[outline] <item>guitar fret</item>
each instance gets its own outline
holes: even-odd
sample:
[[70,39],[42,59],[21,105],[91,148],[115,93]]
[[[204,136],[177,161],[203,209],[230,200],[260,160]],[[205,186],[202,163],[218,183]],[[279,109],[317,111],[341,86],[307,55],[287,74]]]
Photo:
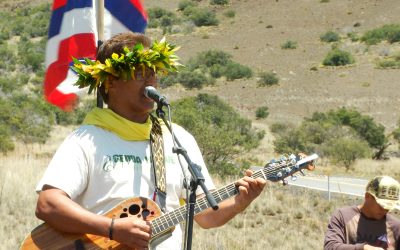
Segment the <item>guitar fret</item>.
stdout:
[[177,210],[179,213],[180,218],[181,216],[181,220],[180,221],[186,220],[185,219],[185,215],[184,217],[185,213],[183,212],[186,212],[182,210],[184,209],[179,209]]
[[172,216],[173,214],[173,221],[174,223],[173,224],[175,225],[179,223],[179,218],[178,220],[176,212],[173,212]]
[[[171,220],[172,220],[171,215],[171,213],[167,213],[166,215],[166,224],[168,227],[167,228],[174,226],[176,224],[173,224]],[[167,220],[168,216],[169,218],[169,220]],[[171,221],[171,226],[170,224]]]

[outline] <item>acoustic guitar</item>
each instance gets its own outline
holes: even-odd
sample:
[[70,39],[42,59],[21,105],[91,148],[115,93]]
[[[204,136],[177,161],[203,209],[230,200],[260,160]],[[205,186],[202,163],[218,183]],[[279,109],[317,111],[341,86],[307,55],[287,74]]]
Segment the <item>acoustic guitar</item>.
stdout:
[[[150,248],[155,246],[167,238],[172,232],[177,224],[185,220],[188,208],[184,205],[173,211],[163,214],[156,203],[150,199],[139,197],[125,200],[106,213],[104,216],[118,218],[130,217],[134,220],[143,220],[150,221],[152,231],[150,243]],[[37,227],[26,237],[21,246],[20,250],[63,250],[114,249],[129,249],[118,241],[111,240],[105,237],[89,234],[76,234],[64,233],[56,230],[44,223]],[[292,154],[286,157],[282,157],[277,160],[273,160],[268,163],[261,169],[254,172],[251,178],[256,178],[260,177],[267,180],[275,182],[280,181],[287,182],[285,178],[305,169],[313,170],[315,161],[319,156],[315,154],[309,156]],[[234,182],[210,193],[218,203],[238,194],[238,190]],[[197,200],[195,207],[195,215],[210,207],[205,197]]]

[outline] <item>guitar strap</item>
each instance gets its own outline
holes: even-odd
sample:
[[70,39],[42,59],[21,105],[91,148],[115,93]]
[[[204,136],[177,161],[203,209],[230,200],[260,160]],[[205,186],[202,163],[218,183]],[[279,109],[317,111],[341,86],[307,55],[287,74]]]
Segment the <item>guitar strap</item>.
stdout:
[[150,115],[152,122],[152,127],[150,133],[150,144],[152,165],[154,177],[155,186],[155,190],[153,196],[153,200],[157,202],[160,206],[160,209],[165,213],[166,205],[166,172],[164,156],[164,144],[162,135],[162,131],[160,123],[158,119],[152,115]]

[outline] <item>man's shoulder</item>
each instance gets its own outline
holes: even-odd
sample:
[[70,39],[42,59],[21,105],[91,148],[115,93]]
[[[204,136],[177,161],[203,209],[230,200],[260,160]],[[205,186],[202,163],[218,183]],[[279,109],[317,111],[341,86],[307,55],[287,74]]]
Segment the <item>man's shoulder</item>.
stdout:
[[350,206],[345,206],[338,209],[339,211],[347,213],[358,213],[360,212],[360,208],[359,210],[358,206],[354,205]]
[[75,129],[67,136],[66,140],[69,141],[76,141],[81,142],[98,140],[102,138],[107,140],[114,135],[110,132],[102,128],[92,125],[81,125]]
[[360,214],[360,209],[355,205],[351,206],[346,206],[338,208],[335,212],[334,215],[338,216],[339,214],[345,218],[349,218],[353,217],[358,214]]
[[400,228],[400,219],[398,215],[396,216],[392,214],[387,214],[386,216],[386,220],[390,223],[395,225],[397,225],[395,226]]
[[80,136],[80,137],[84,135],[92,135],[110,133],[110,132],[100,127],[93,125],[81,125],[75,129],[70,135],[73,136]]

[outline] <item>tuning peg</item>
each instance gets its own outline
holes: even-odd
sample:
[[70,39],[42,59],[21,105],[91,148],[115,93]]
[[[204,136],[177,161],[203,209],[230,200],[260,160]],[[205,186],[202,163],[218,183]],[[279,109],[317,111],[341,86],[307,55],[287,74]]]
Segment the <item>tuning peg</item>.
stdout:
[[282,183],[284,186],[288,185],[288,182],[285,178],[284,180],[283,178]]
[[296,181],[298,177],[294,175],[291,175],[291,179],[292,181]]

